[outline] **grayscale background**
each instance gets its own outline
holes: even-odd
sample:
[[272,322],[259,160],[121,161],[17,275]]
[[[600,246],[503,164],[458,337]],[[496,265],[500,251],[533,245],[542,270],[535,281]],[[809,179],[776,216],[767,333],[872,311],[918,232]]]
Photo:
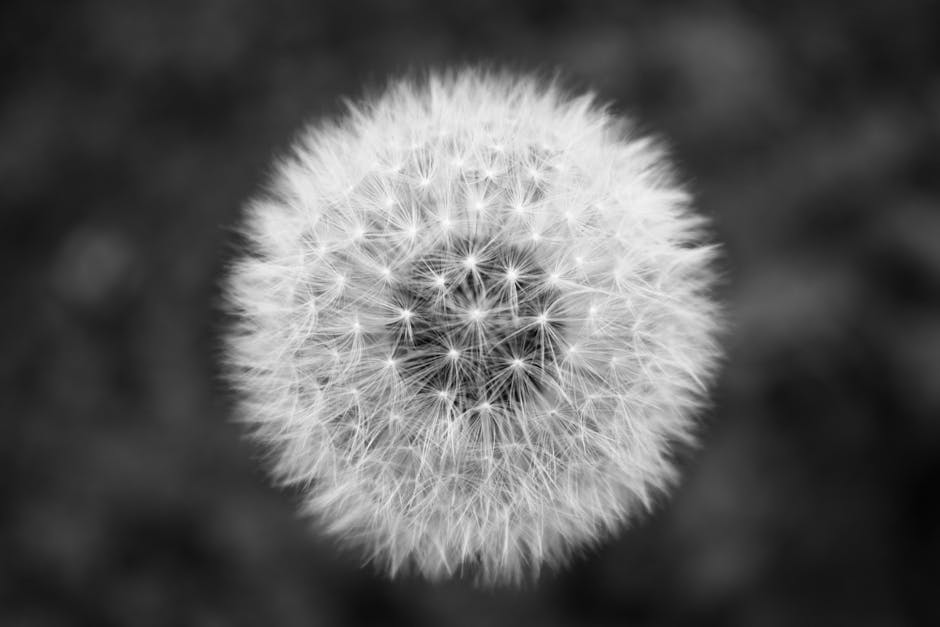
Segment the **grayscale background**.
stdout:
[[[940,4],[928,1],[712,2],[707,9],[673,2],[343,1],[4,2],[0,19],[0,625],[410,625],[741,625],[940,625],[940,113]],[[271,163],[304,123],[343,112],[341,100],[408,70],[479,60],[550,72],[560,68],[572,89],[592,88],[645,129],[667,137],[682,172],[725,247],[723,294],[735,324],[699,451],[687,456],[682,487],[637,527],[588,551],[565,569],[521,590],[479,591],[463,580],[433,585],[411,578],[389,581],[315,533],[295,514],[298,495],[270,487],[258,451],[232,421],[232,397],[219,378],[219,281],[232,254],[232,228],[245,201],[263,185]]]

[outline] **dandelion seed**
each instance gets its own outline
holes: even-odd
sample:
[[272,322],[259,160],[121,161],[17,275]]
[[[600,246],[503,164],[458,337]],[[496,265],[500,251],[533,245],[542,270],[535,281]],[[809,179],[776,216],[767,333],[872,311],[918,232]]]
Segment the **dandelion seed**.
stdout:
[[232,381],[242,393],[241,413],[258,439],[271,449],[276,478],[303,490],[305,508],[330,532],[356,543],[391,575],[410,568],[434,579],[471,569],[483,583],[508,582],[566,562],[572,553],[620,529],[676,481],[670,445],[692,438],[695,415],[716,366],[718,305],[711,300],[713,248],[703,241],[702,225],[656,143],[623,133],[624,123],[585,98],[568,98],[554,86],[525,77],[466,71],[393,84],[386,95],[357,105],[345,120],[304,133],[272,183],[272,194],[247,212],[243,231],[252,248],[231,271],[227,292],[237,322],[227,337]]
[[476,322],[480,321],[486,317],[487,313],[486,311],[480,308],[473,308],[468,312],[468,316],[471,320]]

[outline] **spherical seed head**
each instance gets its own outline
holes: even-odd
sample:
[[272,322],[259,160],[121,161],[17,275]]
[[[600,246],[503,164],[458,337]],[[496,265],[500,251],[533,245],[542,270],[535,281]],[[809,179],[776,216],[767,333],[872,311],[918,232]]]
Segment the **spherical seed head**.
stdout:
[[243,394],[242,415],[271,451],[277,478],[304,488],[306,509],[331,532],[356,542],[392,574],[410,566],[432,578],[471,568],[483,582],[507,581],[565,561],[572,551],[597,540],[641,512],[676,479],[670,445],[691,439],[695,416],[716,361],[716,305],[711,298],[713,247],[701,244],[703,220],[690,211],[687,194],[675,184],[660,148],[646,139],[632,136],[626,123],[594,105],[590,95],[572,98],[531,78],[466,71],[393,84],[379,99],[354,105],[344,120],[305,131],[291,156],[281,162],[269,193],[250,205],[244,227],[250,249],[234,266],[227,291],[238,321],[229,336],[232,378]]

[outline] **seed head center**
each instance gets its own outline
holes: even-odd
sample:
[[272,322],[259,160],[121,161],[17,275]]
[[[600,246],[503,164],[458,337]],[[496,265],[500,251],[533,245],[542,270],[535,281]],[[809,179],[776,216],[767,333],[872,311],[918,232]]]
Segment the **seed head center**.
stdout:
[[[388,329],[399,373],[420,392],[439,396],[440,390],[448,390],[449,399],[459,412],[470,412],[475,408],[500,406],[507,407],[528,402],[546,388],[547,369],[537,372],[526,364],[551,362],[561,347],[555,345],[563,334],[563,325],[547,318],[544,312],[559,305],[559,292],[549,283],[547,274],[538,263],[533,249],[506,244],[468,240],[452,240],[412,261],[393,286],[392,297],[398,310],[410,312],[409,316],[400,316],[390,327],[400,327],[406,320],[410,326],[408,334],[398,328]],[[555,325],[550,334],[546,332],[545,325]]]

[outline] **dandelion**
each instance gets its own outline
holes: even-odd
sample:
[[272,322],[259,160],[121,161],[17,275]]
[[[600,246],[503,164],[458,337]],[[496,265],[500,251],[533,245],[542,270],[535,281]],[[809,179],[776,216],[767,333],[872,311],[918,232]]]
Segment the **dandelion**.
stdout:
[[712,246],[703,243],[704,220],[692,212],[687,194],[677,185],[661,149],[595,103],[591,95],[571,97],[533,78],[468,70],[395,83],[377,99],[351,105],[343,120],[304,131],[290,156],[280,162],[269,192],[250,204],[243,227],[249,250],[233,265],[227,291],[236,322],[228,337],[231,377],[242,394],[241,415],[271,453],[273,474],[282,482],[303,489],[305,510],[330,532],[355,544],[392,575],[411,568],[433,579],[471,570],[484,583],[508,582],[566,562],[572,553],[618,530],[676,482],[672,446],[693,439],[695,417],[717,358]]

